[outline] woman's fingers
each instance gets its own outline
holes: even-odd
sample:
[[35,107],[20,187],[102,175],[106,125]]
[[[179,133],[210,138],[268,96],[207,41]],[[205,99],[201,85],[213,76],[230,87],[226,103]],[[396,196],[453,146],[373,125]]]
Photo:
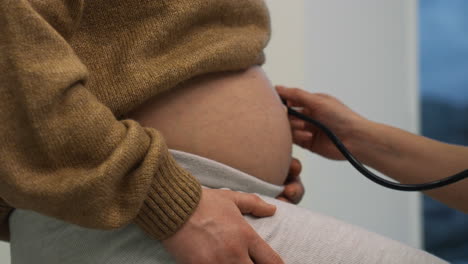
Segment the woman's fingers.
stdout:
[[250,214],[254,216],[261,217],[266,217],[274,215],[276,211],[276,206],[272,204],[266,202],[258,196],[254,194],[243,193],[239,192],[233,192],[234,198],[235,203],[243,215],[244,214]]
[[292,201],[288,199],[283,196],[279,195],[281,196],[276,197],[276,199],[277,199],[284,202],[288,203],[292,203]]
[[287,197],[288,200],[294,204],[298,204],[302,199],[303,196],[305,192],[305,189],[301,181],[299,179],[298,181],[291,183],[286,186],[285,187],[284,192],[284,196]]
[[279,254],[274,251],[260,236],[256,235],[256,236],[253,240],[252,238],[252,242],[249,246],[249,254],[250,256],[256,264],[284,263]]
[[296,158],[293,157],[291,161],[290,168],[288,174],[288,182],[292,182],[297,180],[302,170],[302,165],[300,161]]
[[276,198],[282,201],[295,204],[298,204],[302,198],[304,194],[305,189],[300,178],[300,174],[302,170],[302,166],[299,160],[295,158],[292,158],[287,178],[285,182],[285,186],[283,192]]
[[303,196],[305,191],[305,189],[300,178],[300,174],[302,170],[302,166],[301,162],[297,159],[293,158],[291,162],[287,180],[286,183],[283,193],[285,197],[289,199],[292,203],[297,204],[299,203]]

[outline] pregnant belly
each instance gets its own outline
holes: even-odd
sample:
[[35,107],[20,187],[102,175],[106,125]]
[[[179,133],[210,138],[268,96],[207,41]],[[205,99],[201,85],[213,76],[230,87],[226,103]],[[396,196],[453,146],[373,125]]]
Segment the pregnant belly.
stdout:
[[127,115],[144,126],[158,129],[163,135],[169,148],[196,154],[225,164],[268,182],[275,184],[283,184],[286,179],[291,159],[292,142],[290,129],[286,114],[280,100],[263,71],[260,67],[253,67],[246,71],[233,73],[213,74],[199,77],[178,87],[149,100]]

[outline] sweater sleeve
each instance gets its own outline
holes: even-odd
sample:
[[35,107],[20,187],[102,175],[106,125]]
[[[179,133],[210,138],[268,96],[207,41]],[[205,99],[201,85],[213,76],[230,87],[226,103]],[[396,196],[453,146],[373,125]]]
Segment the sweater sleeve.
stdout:
[[[11,207],[31,210],[88,228],[105,229],[119,228],[133,221],[156,239],[165,239],[177,231],[194,211],[200,199],[201,189],[195,178],[177,164],[169,152],[161,134],[154,129],[140,126],[135,120],[117,120],[111,110],[99,101],[85,86],[90,74],[66,40],[77,26],[84,5],[81,0],[51,0],[45,1],[3,0],[0,4],[0,119],[2,124],[0,128],[0,197]],[[47,14],[38,11],[46,1],[49,9]]]
[[0,199],[0,241],[9,241],[10,239],[9,224],[8,220],[9,216],[13,209],[2,201],[1,197]]

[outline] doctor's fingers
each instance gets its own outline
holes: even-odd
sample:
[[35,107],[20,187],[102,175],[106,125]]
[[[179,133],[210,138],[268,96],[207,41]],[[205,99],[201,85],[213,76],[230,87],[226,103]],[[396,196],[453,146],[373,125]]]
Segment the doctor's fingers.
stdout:
[[310,148],[312,144],[314,139],[315,133],[314,133],[310,131],[302,130],[293,130],[292,133],[293,143],[294,143],[304,148]]
[[288,106],[298,107],[313,108],[317,101],[323,100],[327,95],[323,94],[315,93],[311,93],[305,90],[297,88],[287,88],[283,86],[275,86],[276,90],[281,98],[286,99]]

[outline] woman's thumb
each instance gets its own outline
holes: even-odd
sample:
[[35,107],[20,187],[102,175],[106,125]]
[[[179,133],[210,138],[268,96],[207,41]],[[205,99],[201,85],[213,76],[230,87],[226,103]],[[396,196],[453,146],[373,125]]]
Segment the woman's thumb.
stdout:
[[256,195],[255,194],[239,193],[236,193],[235,202],[238,207],[243,214],[250,214],[254,216],[261,217],[265,217],[274,215],[276,210],[276,206],[271,204],[266,203],[266,202]]

